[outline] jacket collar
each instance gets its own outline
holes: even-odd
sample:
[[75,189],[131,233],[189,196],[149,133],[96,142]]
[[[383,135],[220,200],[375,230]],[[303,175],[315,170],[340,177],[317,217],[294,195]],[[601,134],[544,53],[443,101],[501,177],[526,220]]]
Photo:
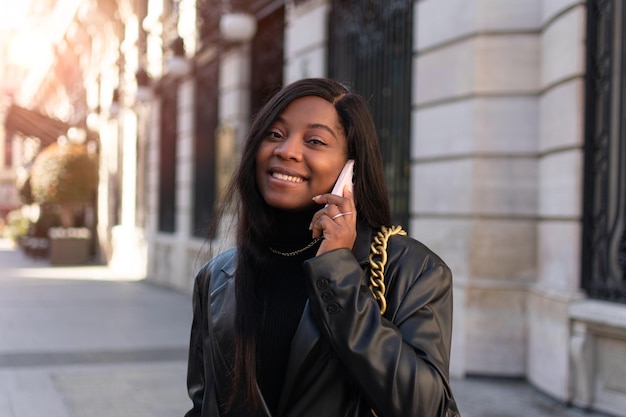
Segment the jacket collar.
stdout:
[[233,251],[228,251],[230,252],[230,256],[228,258],[224,263],[221,268],[221,271],[225,274],[228,279],[234,278],[237,262],[237,254],[235,250],[231,250]]
[[290,390],[293,385],[293,381],[295,381],[299,370],[303,364],[306,358],[320,339],[320,333],[311,314],[309,301],[307,300],[298,326],[291,343],[291,347],[285,375],[279,408],[284,407],[284,402],[288,399]]

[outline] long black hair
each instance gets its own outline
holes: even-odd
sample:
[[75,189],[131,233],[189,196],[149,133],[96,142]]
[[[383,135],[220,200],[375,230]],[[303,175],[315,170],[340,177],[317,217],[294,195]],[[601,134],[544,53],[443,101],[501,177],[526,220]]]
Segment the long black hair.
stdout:
[[367,103],[362,96],[352,93],[342,84],[327,78],[312,78],[297,81],[285,87],[273,96],[254,117],[242,150],[242,156],[227,192],[222,212],[234,213],[237,221],[236,243],[238,250],[238,261],[235,276],[236,308],[235,339],[235,358],[233,386],[229,401],[230,407],[241,394],[248,409],[257,410],[260,400],[256,385],[256,338],[261,319],[261,307],[257,295],[257,285],[255,271],[268,260],[269,240],[275,227],[274,210],[265,203],[256,183],[256,154],[269,129],[290,103],[299,98],[310,96],[317,96],[333,104],[337,112],[347,140],[348,158],[355,160],[354,175],[354,197],[358,220],[374,228],[390,224],[391,220],[389,200],[376,131]]

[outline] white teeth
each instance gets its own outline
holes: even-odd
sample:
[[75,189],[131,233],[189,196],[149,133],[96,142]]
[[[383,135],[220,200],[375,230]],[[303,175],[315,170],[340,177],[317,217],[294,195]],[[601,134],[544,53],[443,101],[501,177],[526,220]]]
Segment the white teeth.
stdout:
[[272,176],[278,179],[287,181],[292,182],[298,183],[303,181],[303,179],[299,177],[290,176],[285,174],[275,172],[271,174],[273,175]]

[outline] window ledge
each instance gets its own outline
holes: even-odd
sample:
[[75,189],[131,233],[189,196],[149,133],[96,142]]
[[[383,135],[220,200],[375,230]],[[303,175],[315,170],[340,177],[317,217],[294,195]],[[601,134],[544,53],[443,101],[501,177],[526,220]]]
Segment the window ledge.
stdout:
[[622,329],[626,329],[626,305],[622,304],[596,300],[582,300],[570,304],[569,311],[570,318],[573,320],[586,322],[588,323]]

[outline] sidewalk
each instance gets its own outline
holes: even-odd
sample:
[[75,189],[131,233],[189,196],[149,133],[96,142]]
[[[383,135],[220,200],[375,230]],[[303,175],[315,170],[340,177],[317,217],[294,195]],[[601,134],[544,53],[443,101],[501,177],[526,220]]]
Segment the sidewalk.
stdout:
[[[190,405],[185,388],[187,346],[191,319],[190,296],[139,281],[127,280],[103,266],[69,267],[51,267],[46,260],[30,260],[4,240],[0,240],[0,417],[182,417]],[[565,407],[539,393],[522,381],[483,379],[452,380],[454,392],[463,417],[596,417],[601,415]]]
[[44,260],[33,260],[9,248],[6,241],[0,241],[0,417],[165,417],[182,416],[189,407],[185,386],[187,346],[191,319],[190,296],[138,281],[128,281],[102,266],[74,267],[52,267]]

